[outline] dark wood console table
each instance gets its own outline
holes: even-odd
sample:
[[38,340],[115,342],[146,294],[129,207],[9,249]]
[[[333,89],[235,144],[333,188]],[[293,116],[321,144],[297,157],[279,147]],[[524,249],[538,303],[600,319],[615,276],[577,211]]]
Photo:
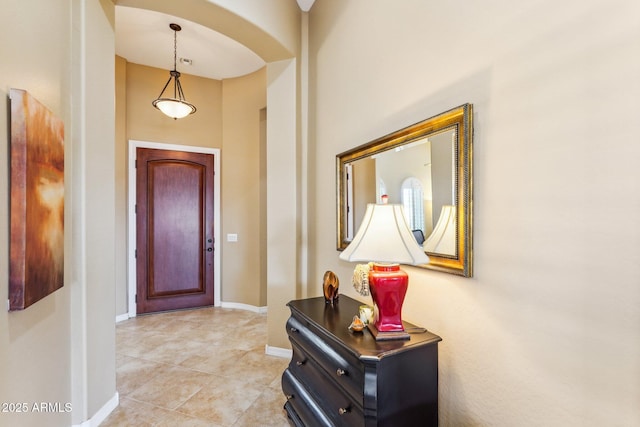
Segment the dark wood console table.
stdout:
[[[326,304],[323,297],[291,301],[288,305],[292,313],[286,325],[294,356],[282,377],[282,387],[287,400],[284,406],[292,425],[299,426],[438,426],[438,353],[437,344],[442,338],[427,331],[412,333],[410,340],[376,341],[367,328],[362,332],[352,332],[347,329],[362,303],[341,294],[338,303],[333,306]],[[413,332],[420,329],[405,322],[406,331]]]

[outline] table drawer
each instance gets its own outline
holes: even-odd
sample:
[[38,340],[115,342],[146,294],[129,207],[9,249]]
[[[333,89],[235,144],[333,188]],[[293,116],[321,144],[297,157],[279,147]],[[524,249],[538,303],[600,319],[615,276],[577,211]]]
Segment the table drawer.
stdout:
[[287,323],[287,330],[289,335],[290,341],[304,351],[305,355],[314,360],[326,373],[329,376],[347,392],[354,401],[358,402],[362,402],[363,398],[364,378],[364,366],[354,357],[350,357],[329,346],[315,333],[308,328],[308,326],[295,317],[290,317]]
[[287,402],[284,409],[289,413],[292,409],[295,414],[289,416],[296,425],[300,420],[304,426],[310,426],[329,427],[333,426],[332,421],[328,418],[320,407],[315,401],[305,388],[305,386],[298,381],[288,369],[283,373],[282,380],[282,389],[287,398]]
[[[364,426],[364,417],[361,406],[356,403],[327,378],[323,370],[310,359],[304,363],[290,367],[287,371],[292,378],[282,379],[296,385],[298,389],[294,389],[289,400],[300,417],[304,418],[297,409],[300,405],[295,398],[300,396],[309,408],[305,408],[301,410],[314,412],[320,410],[325,418],[330,420],[331,425],[354,427]],[[305,425],[313,425],[306,422]],[[314,402],[310,406],[309,402]]]
[[341,385],[335,382],[331,377],[327,376],[325,371],[318,364],[292,341],[293,355],[292,360],[289,367],[289,371],[302,383],[303,383],[314,397],[316,401],[331,418],[339,425],[359,426],[364,425],[362,405],[363,405],[363,397],[355,400],[342,389]]

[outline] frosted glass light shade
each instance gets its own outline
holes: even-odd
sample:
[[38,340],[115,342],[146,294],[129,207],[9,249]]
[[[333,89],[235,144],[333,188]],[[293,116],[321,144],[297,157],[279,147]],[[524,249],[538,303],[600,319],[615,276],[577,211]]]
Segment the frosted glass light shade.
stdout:
[[191,104],[177,99],[169,98],[157,98],[153,103],[153,105],[166,115],[172,118],[176,119],[185,117],[195,112],[196,108]]
[[396,204],[368,204],[363,220],[353,240],[339,256],[342,260],[354,262],[358,261],[392,263],[414,265],[429,263],[429,258],[415,240],[407,222],[402,205]]

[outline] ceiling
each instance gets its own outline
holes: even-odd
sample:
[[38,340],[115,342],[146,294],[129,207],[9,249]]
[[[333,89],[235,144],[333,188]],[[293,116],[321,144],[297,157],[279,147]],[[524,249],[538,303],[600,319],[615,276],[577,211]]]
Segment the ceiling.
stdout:
[[[183,29],[177,33],[177,70],[183,73],[220,80],[249,74],[263,67],[266,63],[250,49],[230,38],[207,27],[179,18],[159,12],[123,6],[116,6],[115,27],[116,54],[124,58],[129,62],[169,70],[173,68],[174,52],[174,32],[169,28],[169,24],[176,23]],[[307,12],[316,0],[296,0],[301,10]],[[181,61],[182,58],[191,60],[191,64]]]

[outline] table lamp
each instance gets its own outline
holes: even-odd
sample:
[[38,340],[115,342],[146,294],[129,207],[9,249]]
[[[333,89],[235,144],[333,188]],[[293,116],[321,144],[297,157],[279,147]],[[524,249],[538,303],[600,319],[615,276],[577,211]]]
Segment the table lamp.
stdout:
[[401,317],[402,306],[408,286],[408,275],[399,268],[399,264],[417,265],[428,263],[429,259],[415,239],[408,225],[402,205],[396,204],[368,204],[363,220],[353,240],[339,256],[342,260],[354,262],[362,261],[374,263],[368,274],[368,285],[372,296],[374,308],[374,325],[369,324],[369,329],[377,340],[402,339],[410,339],[404,328]]

